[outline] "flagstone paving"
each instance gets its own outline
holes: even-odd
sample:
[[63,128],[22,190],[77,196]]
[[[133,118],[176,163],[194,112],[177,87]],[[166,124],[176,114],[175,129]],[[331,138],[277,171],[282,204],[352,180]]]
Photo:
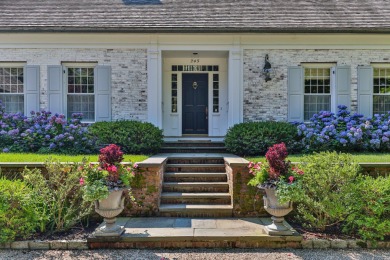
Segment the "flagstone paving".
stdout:
[[88,244],[93,248],[101,248],[114,247],[123,248],[137,246],[142,246],[138,242],[145,242],[145,247],[199,247],[203,246],[208,247],[218,247],[224,243],[232,248],[241,245],[241,247],[264,247],[262,246],[273,247],[266,243],[276,242],[276,246],[282,243],[289,243],[294,247],[295,243],[300,246],[300,242],[302,238],[292,227],[285,223],[294,233],[290,236],[270,236],[264,231],[264,226],[271,223],[270,218],[224,218],[220,219],[180,218],[149,217],[147,218],[118,218],[118,224],[125,228],[125,232],[119,237],[97,237],[91,236],[88,240]]

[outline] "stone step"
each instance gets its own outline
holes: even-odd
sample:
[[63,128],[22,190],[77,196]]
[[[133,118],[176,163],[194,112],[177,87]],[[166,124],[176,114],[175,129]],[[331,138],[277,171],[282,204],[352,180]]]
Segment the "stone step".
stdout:
[[162,147],[220,147],[225,148],[225,146],[224,142],[220,142],[202,141],[179,141],[177,142],[164,142]]
[[221,157],[214,157],[216,158],[210,157],[196,157],[198,158],[190,157],[170,157],[167,162],[169,164],[224,164],[225,162],[223,158]]
[[227,152],[226,148],[222,147],[163,147],[165,146],[161,147],[160,152],[165,153],[227,153]]
[[225,165],[223,164],[167,164],[166,167],[166,172],[226,172]]
[[229,184],[226,182],[164,182],[162,186],[163,192],[185,192],[183,193],[190,192],[197,193],[204,192],[211,192],[209,193],[218,192],[229,192]]
[[[133,248],[138,249],[143,248],[238,248],[302,248],[301,242],[303,238],[294,229],[292,235],[285,236],[271,235],[267,234],[265,226],[271,224],[272,220],[268,217],[238,218],[201,218],[197,217],[189,218],[184,218],[180,217],[174,218],[155,217],[133,218],[122,218],[118,217],[116,222],[125,228],[125,232],[121,236],[115,237],[99,237],[92,235],[87,238],[88,245],[90,249],[114,248],[122,249],[127,248]],[[293,228],[285,221],[285,224],[289,229]],[[223,259],[229,259],[235,256],[231,256]]]
[[223,172],[205,173],[207,172],[165,172],[164,175],[164,181],[169,182],[226,182],[227,180],[227,174]]
[[232,205],[204,205],[200,204],[196,205],[192,204],[160,204],[159,210],[160,216],[169,217],[231,217],[232,215],[233,209]]
[[161,195],[161,204],[205,204],[210,205],[210,204],[214,205],[218,204],[225,205],[231,205],[231,195],[228,193],[191,193],[169,192],[163,192]]

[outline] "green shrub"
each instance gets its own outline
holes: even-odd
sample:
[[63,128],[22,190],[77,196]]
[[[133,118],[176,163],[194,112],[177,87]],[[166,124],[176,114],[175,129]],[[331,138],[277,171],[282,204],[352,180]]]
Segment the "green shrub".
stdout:
[[26,168],[22,173],[24,181],[31,187],[33,196],[39,196],[43,198],[42,202],[36,205],[39,212],[44,213],[47,217],[46,227],[52,232],[63,231],[75,226],[78,223],[89,216],[92,211],[92,204],[82,199],[83,192],[80,184],[81,172],[78,168],[78,164],[63,164],[58,161],[54,161],[48,160],[46,163],[47,174],[43,175],[40,170],[36,169],[31,170]]
[[136,154],[152,154],[158,152],[163,142],[163,137],[162,130],[150,123],[134,121],[121,120],[123,121],[105,122],[99,122],[92,124],[89,128],[89,133],[92,137],[97,139],[97,145],[104,146],[110,144],[115,144],[120,146],[125,153]]
[[351,213],[346,219],[343,231],[347,233],[357,233],[365,240],[376,240],[380,239],[383,240],[385,236],[390,236],[390,177],[382,177],[374,178],[370,176],[366,176],[360,180],[362,181],[357,182],[354,187],[354,193],[348,197],[349,210]]
[[353,196],[353,186],[355,182],[359,177],[360,166],[353,159],[351,155],[347,154],[339,154],[335,152],[324,152],[302,157],[302,162],[299,167],[304,171],[300,185],[300,189],[295,189],[293,194],[289,194],[295,198],[293,200],[298,202],[297,207],[297,213],[296,218],[306,227],[317,230],[325,230],[326,227],[338,224],[345,220],[349,213],[348,198]]
[[42,214],[35,209],[37,209],[36,204],[38,204],[42,201],[40,196],[33,196],[32,190],[24,183],[20,180],[9,180],[2,178],[0,180],[0,242],[6,242],[13,241],[17,238],[25,239],[38,230],[42,223],[46,223]]
[[275,144],[283,142],[285,143],[288,149],[289,153],[292,153],[301,151],[301,146],[298,135],[297,127],[287,122],[279,122],[269,121],[267,122],[250,122],[237,124],[230,128],[227,133],[225,139],[225,144],[229,152],[239,155],[254,155],[256,156],[265,154],[269,147]]

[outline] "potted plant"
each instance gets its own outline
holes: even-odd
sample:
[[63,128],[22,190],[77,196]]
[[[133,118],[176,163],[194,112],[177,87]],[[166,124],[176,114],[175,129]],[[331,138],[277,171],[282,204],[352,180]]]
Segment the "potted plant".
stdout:
[[94,164],[84,165],[79,167],[83,174],[80,183],[83,187],[84,193],[83,197],[85,200],[95,202],[95,211],[104,218],[105,224],[95,232],[95,236],[120,236],[124,231],[125,229],[116,224],[116,216],[120,214],[124,208],[124,191],[130,192],[131,182],[137,168],[137,164],[132,165],[131,163],[126,165],[122,164],[123,157],[123,153],[118,145],[112,144],[100,149],[99,164]]
[[286,235],[293,234],[283,223],[284,221],[284,216],[288,214],[293,209],[292,204],[295,191],[299,188],[300,182],[304,173],[296,166],[292,166],[290,161],[286,160],[288,154],[287,149],[284,143],[276,144],[269,148],[266,154],[266,163],[259,162],[257,163],[250,162],[248,166],[249,172],[254,175],[247,185],[249,185],[257,187],[266,193],[263,197],[265,210],[272,215],[273,223],[266,227],[269,234]]

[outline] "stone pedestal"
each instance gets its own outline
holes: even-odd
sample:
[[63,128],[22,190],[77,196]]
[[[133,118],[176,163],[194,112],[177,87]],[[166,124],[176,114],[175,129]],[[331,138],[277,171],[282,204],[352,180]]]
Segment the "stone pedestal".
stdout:
[[266,226],[266,230],[267,234],[272,235],[292,235],[293,231],[285,225],[284,216],[291,212],[293,208],[292,206],[292,202],[288,202],[283,204],[280,204],[276,196],[276,190],[273,188],[263,188],[267,194],[263,197],[264,203],[264,207],[267,212],[272,215],[271,220],[272,218],[273,223]]
[[124,208],[124,201],[125,197],[123,195],[123,189],[119,190],[115,190],[111,191],[109,195],[106,199],[100,200],[95,202],[95,211],[104,218],[104,223],[102,227],[97,228],[93,234],[95,236],[119,236],[126,230],[122,227],[116,224],[116,216],[122,212]]

